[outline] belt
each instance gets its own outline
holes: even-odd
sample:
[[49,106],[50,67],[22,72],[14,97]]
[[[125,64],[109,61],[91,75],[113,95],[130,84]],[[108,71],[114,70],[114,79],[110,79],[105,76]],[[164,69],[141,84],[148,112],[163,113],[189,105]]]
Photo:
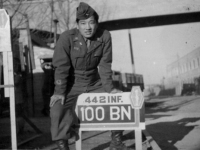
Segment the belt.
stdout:
[[[98,74],[98,69],[95,69],[87,71],[83,70],[74,70],[74,75],[70,75],[71,77],[71,81],[75,81],[70,84],[78,84],[76,83],[80,84],[84,84],[87,85],[92,83],[100,79],[99,72]],[[69,80],[68,84],[70,82]]]

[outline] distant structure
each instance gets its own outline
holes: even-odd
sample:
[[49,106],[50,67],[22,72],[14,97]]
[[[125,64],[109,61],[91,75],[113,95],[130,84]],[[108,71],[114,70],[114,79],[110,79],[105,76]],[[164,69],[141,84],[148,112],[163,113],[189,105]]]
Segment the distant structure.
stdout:
[[177,57],[177,60],[167,66],[167,77],[165,82],[166,82],[165,84],[167,88],[176,88],[176,94],[179,95],[180,95],[184,84],[190,84],[199,85],[200,71],[200,47],[198,47],[191,52],[184,56],[180,58]]

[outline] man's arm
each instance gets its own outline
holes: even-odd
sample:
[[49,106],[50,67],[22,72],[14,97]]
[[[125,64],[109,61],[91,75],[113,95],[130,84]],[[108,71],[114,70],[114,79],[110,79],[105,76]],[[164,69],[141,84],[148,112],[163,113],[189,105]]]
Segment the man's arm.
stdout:
[[69,57],[70,43],[69,38],[66,34],[62,34],[58,41],[56,45],[55,51],[53,57],[53,65],[55,68],[55,78],[54,76],[55,81],[55,85],[54,94],[51,99],[50,106],[52,107],[56,101],[61,100],[61,103],[64,104],[64,102],[67,86],[67,78],[69,75],[69,70],[71,66],[70,58]]
[[112,81],[112,72],[111,68],[112,60],[112,45],[111,36],[109,32],[107,30],[103,38],[104,45],[103,50],[103,55],[100,61],[99,67],[99,71],[102,83],[105,90],[105,91],[110,93],[114,88]]

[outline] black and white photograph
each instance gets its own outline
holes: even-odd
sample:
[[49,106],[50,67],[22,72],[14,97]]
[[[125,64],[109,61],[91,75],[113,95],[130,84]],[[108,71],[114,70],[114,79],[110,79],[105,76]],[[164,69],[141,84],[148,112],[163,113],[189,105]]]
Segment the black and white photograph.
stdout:
[[200,150],[200,0],[195,0],[61,0],[0,0],[0,150]]

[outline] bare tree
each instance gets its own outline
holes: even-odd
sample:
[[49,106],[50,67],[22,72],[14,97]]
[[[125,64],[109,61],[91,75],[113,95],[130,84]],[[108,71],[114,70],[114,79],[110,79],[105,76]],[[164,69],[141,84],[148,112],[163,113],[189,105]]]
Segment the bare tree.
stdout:
[[74,27],[75,25],[75,11],[74,7],[76,7],[79,1],[80,0],[59,0],[61,1],[57,1],[57,3],[55,5],[55,11],[58,12],[53,14],[56,16],[54,16],[59,22],[58,26],[59,32],[62,32],[64,30],[69,30],[69,29]]

